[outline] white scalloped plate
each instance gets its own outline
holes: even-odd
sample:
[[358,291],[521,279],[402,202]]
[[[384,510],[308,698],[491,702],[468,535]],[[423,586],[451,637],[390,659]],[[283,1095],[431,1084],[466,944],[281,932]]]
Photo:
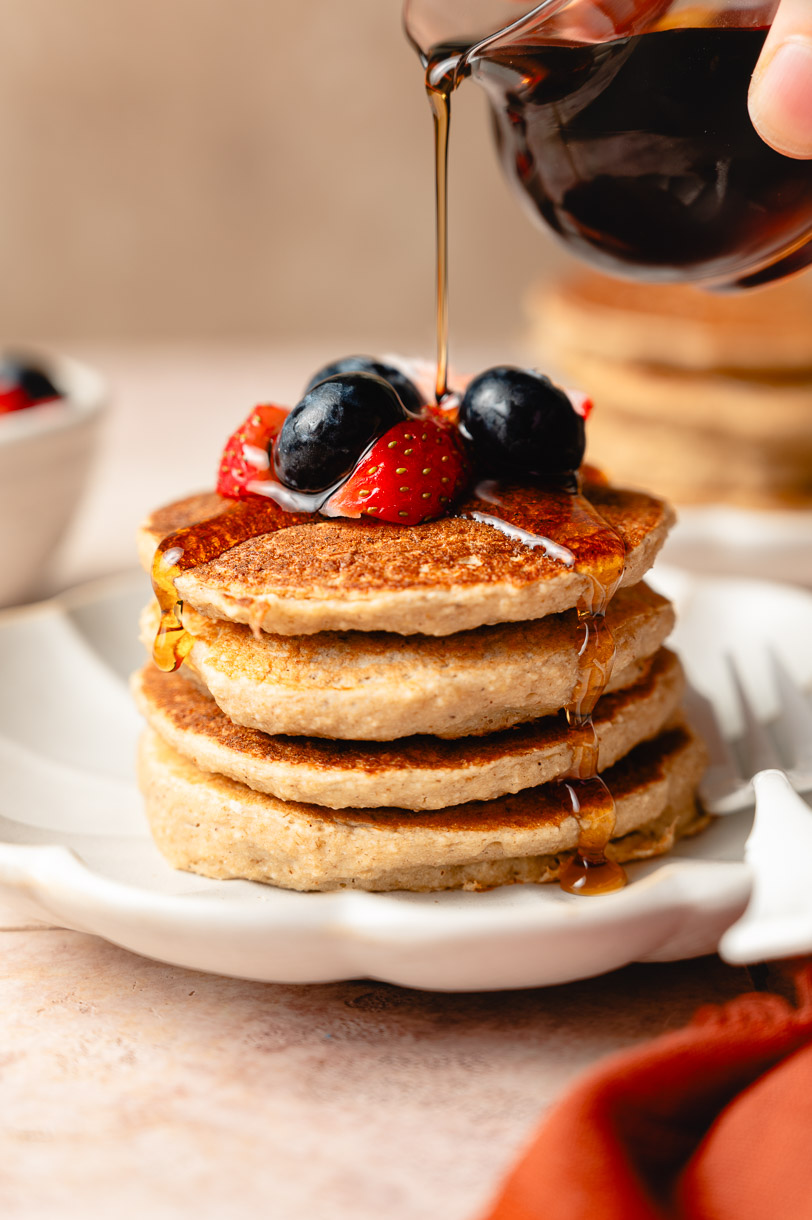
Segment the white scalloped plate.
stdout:
[[[618,894],[590,899],[567,896],[554,886],[509,887],[482,894],[298,894],[246,882],[217,882],[169,869],[150,841],[133,777],[133,759],[140,722],[129,700],[125,677],[142,659],[135,639],[137,614],[146,592],[141,575],[97,583],[49,603],[0,615],[0,892],[25,917],[96,934],[126,948],[161,961],[221,974],[278,982],[316,982],[366,976],[430,990],[480,990],[548,985],[590,976],[639,960],[670,960],[708,953],[746,905],[751,886],[742,851],[752,818],[746,814],[722,820],[662,860],[633,865],[630,885]],[[698,686],[724,697],[723,650],[734,650],[749,666],[754,692],[769,704],[768,677],[753,644],[770,641],[793,662],[795,673],[812,683],[812,596],[791,588],[758,583],[713,581],[663,571],[658,580],[677,601],[682,617],[676,640]]]

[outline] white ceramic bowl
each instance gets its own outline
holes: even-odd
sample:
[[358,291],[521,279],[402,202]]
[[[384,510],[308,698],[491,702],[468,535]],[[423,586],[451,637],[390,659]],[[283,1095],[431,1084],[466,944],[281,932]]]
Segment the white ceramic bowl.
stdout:
[[67,358],[36,358],[65,396],[61,400],[0,416],[0,606],[20,603],[38,590],[51,557],[70,524],[85,486],[104,412],[107,391],[103,381],[92,369]]

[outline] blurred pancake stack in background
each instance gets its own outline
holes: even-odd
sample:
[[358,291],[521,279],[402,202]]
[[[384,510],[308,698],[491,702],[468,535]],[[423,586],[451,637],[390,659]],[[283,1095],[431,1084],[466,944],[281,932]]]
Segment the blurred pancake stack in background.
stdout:
[[588,458],[621,483],[651,487],[681,505],[731,505],[754,509],[812,508],[812,277],[808,275],[762,290],[732,296],[685,287],[629,283],[583,273],[537,290],[531,298],[533,357],[543,367],[554,366],[562,380],[587,391],[597,407],[590,421]]

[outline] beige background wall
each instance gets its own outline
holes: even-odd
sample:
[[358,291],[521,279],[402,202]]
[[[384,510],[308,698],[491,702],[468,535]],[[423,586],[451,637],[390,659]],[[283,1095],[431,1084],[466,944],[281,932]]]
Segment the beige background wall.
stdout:
[[[3,0],[0,17],[0,337],[12,339],[247,337],[296,340],[322,333],[345,336],[353,347],[432,348],[433,235],[430,119],[417,60],[400,33],[400,0],[47,0]],[[472,85],[458,97],[452,171],[453,330],[460,343],[486,338],[494,348],[518,333],[523,288],[557,253],[529,224],[499,178],[483,99]]]

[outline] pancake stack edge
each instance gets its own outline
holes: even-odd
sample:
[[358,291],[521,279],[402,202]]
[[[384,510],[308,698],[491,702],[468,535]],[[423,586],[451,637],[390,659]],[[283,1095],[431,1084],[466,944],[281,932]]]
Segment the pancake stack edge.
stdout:
[[[579,638],[574,607],[578,592],[555,572],[529,579],[521,546],[472,521],[438,550],[438,522],[421,568],[429,580],[381,582],[371,556],[343,553],[343,571],[332,560],[336,533],[314,524],[298,543],[313,553],[306,572],[283,588],[272,577],[279,536],[254,541],[193,572],[184,589],[184,623],[195,643],[179,673],[162,674],[149,662],[132,679],[134,698],[149,724],[140,749],[139,778],[154,839],[172,866],[219,878],[240,877],[300,890],[435,890],[554,880],[575,852],[579,830],[564,779],[573,765],[575,739],[561,713],[577,684]],[[595,712],[601,771],[615,798],[618,819],[608,854],[622,862],[660,853],[706,824],[695,798],[705,753],[680,712],[684,681],[679,661],[663,644],[674,622],[671,605],[641,582],[671,523],[670,510],[650,498],[617,492],[616,518],[627,541],[631,579],[617,592],[606,613],[618,647],[612,679]],[[473,567],[480,579],[461,588],[462,616],[496,604],[521,609],[535,596],[535,618],[482,623],[438,635],[435,617],[424,631],[381,630],[393,588],[400,598],[391,619],[417,627],[433,596],[446,623],[456,584],[442,563]],[[163,534],[202,511],[190,500],[155,513],[142,528],[139,548],[146,565]],[[399,540],[418,554],[427,537],[426,527],[402,528]],[[142,616],[141,635],[148,649],[157,624],[157,607],[149,605]],[[377,623],[376,630],[349,630],[355,599],[359,624]],[[281,632],[267,630],[279,600]]]

